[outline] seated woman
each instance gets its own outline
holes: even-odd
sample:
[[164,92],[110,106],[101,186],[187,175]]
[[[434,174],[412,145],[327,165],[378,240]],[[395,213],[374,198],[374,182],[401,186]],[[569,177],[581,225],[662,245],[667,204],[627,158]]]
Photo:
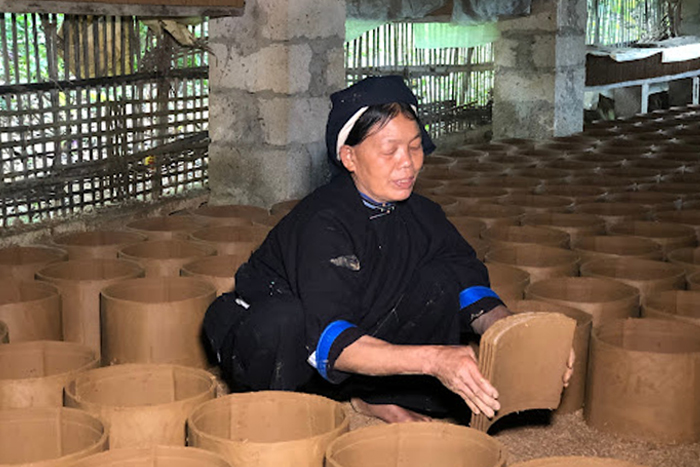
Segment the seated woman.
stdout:
[[[499,407],[497,390],[479,373],[475,355],[469,346],[460,345],[460,335],[470,332],[481,334],[496,320],[511,314],[490,287],[487,270],[438,205],[412,191],[425,156],[435,148],[416,115],[417,99],[399,76],[366,79],[331,96],[332,106],[327,125],[327,147],[331,162],[341,171],[330,182],[305,198],[274,228],[261,246],[237,272],[235,291],[218,298],[208,310],[204,324],[205,334],[231,387],[243,389],[307,390],[350,397],[356,410],[392,422],[426,419],[430,416],[454,415],[455,400],[466,402],[472,412],[492,416]],[[325,386],[314,379],[316,373],[326,380]]]

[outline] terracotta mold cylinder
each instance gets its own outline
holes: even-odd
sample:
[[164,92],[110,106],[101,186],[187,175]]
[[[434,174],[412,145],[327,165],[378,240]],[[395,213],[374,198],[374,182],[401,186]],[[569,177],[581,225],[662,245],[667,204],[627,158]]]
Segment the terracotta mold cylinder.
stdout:
[[263,391],[259,392],[231,394],[202,404],[193,411],[187,421],[189,445],[218,453],[233,466],[260,467],[295,466],[322,467],[326,450],[329,444],[340,435],[348,431],[349,423],[348,417],[339,403],[320,396],[282,391]]
[[605,233],[606,226],[604,221],[596,216],[587,214],[569,213],[536,213],[524,215],[521,219],[522,225],[529,225],[548,228],[563,231],[569,235],[571,245],[575,245],[579,239],[585,236],[597,235],[601,235]]
[[144,269],[146,277],[169,277],[178,276],[183,265],[203,257],[216,255],[216,249],[210,245],[197,242],[181,240],[155,240],[131,245],[120,250],[119,257],[138,264]]
[[568,182],[573,185],[583,185],[599,187],[605,189],[607,193],[616,192],[621,192],[635,189],[635,182],[622,178],[597,174],[595,175],[588,175],[572,177]]
[[326,455],[326,467],[377,467],[390,465],[394,467],[419,467],[432,465],[450,467],[502,467],[506,466],[507,454],[505,448],[499,441],[475,429],[441,422],[430,423],[424,422],[382,425],[357,429],[338,438],[329,446]]
[[655,443],[691,443],[700,440],[700,407],[697,403],[700,381],[697,376],[700,371],[700,327],[679,321],[647,319],[627,319],[609,322],[593,332],[589,364],[588,384],[584,409],[584,417],[587,424],[599,430],[627,438],[649,441]]
[[651,217],[656,212],[675,209],[676,205],[680,203],[680,197],[673,194],[654,191],[634,191],[617,193],[608,195],[606,201],[617,203],[629,203],[639,205],[646,209]]
[[66,261],[68,258],[68,253],[62,249],[34,245],[36,246],[17,246],[0,249],[0,277],[11,277],[20,280],[34,280],[36,272],[42,269],[49,264],[61,261]]
[[[524,177],[535,178],[546,184],[551,183],[564,183],[571,175],[568,171],[564,170],[542,167],[539,166],[535,168],[531,168],[519,169],[512,171],[513,175]],[[544,163],[540,163],[541,166]]]
[[486,229],[486,225],[484,222],[465,216],[448,216],[448,220],[454,225],[462,236],[466,239],[480,238],[481,232]]
[[506,304],[512,301],[522,300],[526,288],[530,282],[529,274],[522,270],[514,267],[498,264],[488,263],[486,264],[492,289]]
[[485,162],[496,163],[507,167],[506,171],[510,171],[522,168],[530,168],[536,166],[537,161],[528,157],[516,154],[495,154],[487,156],[482,160]]
[[0,465],[5,466],[50,467],[67,467],[79,459],[104,451],[107,446],[107,433],[101,421],[93,416],[82,411],[68,408],[29,408],[31,409],[0,411]]
[[669,262],[677,265],[683,267],[687,276],[689,276],[700,271],[700,248],[679,248],[668,253],[667,258]]
[[59,289],[62,301],[62,318],[63,340],[85,344],[100,354],[100,291],[108,285],[128,279],[142,276],[145,272],[137,263],[115,259],[95,259],[93,260],[77,260],[58,263],[48,266],[37,273],[37,278],[49,282]]
[[507,169],[507,167],[501,164],[489,162],[464,160],[465,159],[457,159],[450,169],[468,172],[471,177],[490,176],[497,176],[504,175]]
[[216,249],[217,254],[238,255],[250,255],[265,239],[270,229],[259,225],[252,225],[250,226],[220,226],[207,228],[193,232],[190,237],[191,241],[202,242]]
[[575,253],[567,249],[537,245],[520,245],[516,246],[493,249],[487,253],[485,258],[488,263],[500,264],[514,267],[526,271],[530,277],[530,283],[534,283],[540,280],[563,276],[574,276],[578,275],[580,257]]
[[648,298],[642,308],[642,316],[645,317],[661,319],[674,319],[686,322],[700,326],[700,291],[696,290],[674,290],[672,291],[665,291],[654,295]]
[[476,255],[479,260],[483,262],[485,260],[485,256],[488,252],[490,247],[488,242],[485,241],[480,238],[476,238],[472,237],[468,238],[465,237],[465,239],[472,247],[475,251]]
[[17,342],[37,340],[62,340],[61,298],[58,289],[50,284],[39,281],[21,281],[13,279],[5,279],[0,282],[0,318],[12,331],[12,343]]
[[685,270],[680,266],[660,261],[631,258],[616,258],[591,261],[581,266],[581,272],[582,276],[614,279],[634,287],[639,291],[641,303],[645,303],[646,299],[661,291],[685,288]]
[[623,460],[608,458],[570,456],[558,457],[541,458],[519,463],[513,464],[509,467],[646,467],[639,464],[634,464]]
[[687,276],[687,285],[689,290],[700,290],[700,273],[696,273],[689,276]]
[[77,375],[99,365],[99,356],[88,347],[74,343],[55,341],[33,341],[0,346],[0,409],[39,407],[61,407],[63,403],[63,387]]
[[524,226],[495,226],[489,228],[482,233],[482,238],[490,243],[492,249],[521,245],[529,245],[536,244],[564,248],[569,248],[569,236],[564,232],[544,227]]
[[109,433],[109,449],[163,445],[185,446],[186,418],[200,404],[215,398],[215,377],[204,370],[173,365],[125,364],[90,370],[79,375],[65,386],[65,406],[84,410],[101,419]]
[[9,343],[9,333],[8,326],[2,321],[0,321],[0,344],[4,344]]
[[200,278],[207,281],[215,287],[217,296],[233,290],[235,286],[235,274],[239,267],[249,259],[249,255],[219,255],[199,259],[184,265],[181,270],[181,276]]
[[678,224],[646,221],[631,221],[611,227],[609,231],[611,235],[626,235],[647,238],[659,244],[665,257],[671,251],[680,248],[693,247],[697,246],[697,240],[695,232],[692,228]]
[[542,181],[536,178],[524,177],[509,175],[508,176],[498,177],[482,177],[473,181],[474,186],[497,187],[506,190],[509,194],[526,192],[527,193],[532,193],[539,187],[542,185]]
[[656,220],[666,223],[675,223],[687,226],[693,228],[696,233],[696,239],[700,242],[700,210],[691,209],[693,210],[678,210],[658,212],[654,216]]
[[573,211],[580,213],[596,215],[604,220],[608,231],[615,225],[620,223],[624,223],[635,220],[645,220],[648,216],[648,210],[642,206],[630,203],[618,203],[605,202],[601,203],[587,203],[576,205]]
[[576,325],[573,342],[573,349],[576,357],[574,365],[574,371],[569,382],[569,386],[563,390],[561,401],[556,413],[563,414],[575,412],[583,406],[587,373],[589,344],[592,325],[592,319],[591,315],[579,309],[548,302],[536,300],[522,300],[508,303],[508,308],[514,312],[550,312],[561,313],[576,320]]
[[425,196],[429,198],[429,199],[438,204],[444,209],[442,210],[453,208],[457,206],[458,202],[456,198],[450,196],[434,194],[431,193]]
[[[291,211],[301,200],[299,199],[291,199],[293,200],[288,200],[276,203],[271,206],[270,211],[271,216],[285,215]],[[260,220],[256,216],[256,220]]]
[[166,446],[161,445],[144,448],[126,448],[108,451],[90,456],[72,463],[70,467],[154,467],[160,466],[177,467],[233,467],[220,456],[214,453],[200,449],[190,447]]
[[203,368],[209,366],[200,336],[202,323],[206,310],[215,298],[217,290],[208,282],[190,277],[168,277],[164,278],[146,278],[124,281],[103,288],[101,296],[102,334],[102,360],[104,365],[127,363],[169,363]]
[[520,219],[525,211],[516,207],[484,203],[467,206],[461,206],[459,215],[462,217],[471,218],[483,222],[487,227],[502,226],[514,226],[519,224]]
[[[435,190],[434,193],[454,197],[458,202],[458,206],[452,210],[459,211],[459,205],[468,205],[476,203],[495,203],[499,200],[507,196],[508,192],[504,189],[498,187],[478,186],[473,186],[449,184]],[[458,212],[453,213],[458,215]]]
[[175,215],[171,216],[166,216],[147,218],[135,220],[127,224],[127,229],[146,235],[149,241],[178,239],[181,240],[186,240],[190,233],[206,226],[207,224],[205,220],[189,215]]
[[58,236],[53,238],[53,244],[68,252],[69,259],[73,260],[84,259],[115,259],[119,250],[129,245],[147,240],[145,235],[134,232],[122,231],[89,231],[87,232],[77,232]]
[[[450,151],[445,154],[446,155],[453,158],[457,160],[462,159],[473,160],[477,160],[482,159],[490,155],[487,151],[479,150],[475,149],[470,146],[463,146],[461,147]],[[499,154],[504,154],[508,151],[503,151]]]
[[425,195],[428,193],[432,193],[434,189],[444,186],[446,183],[442,181],[429,179],[418,177],[413,187],[413,191],[419,194]]
[[525,295],[527,299],[541,300],[579,309],[588,313],[592,316],[592,325],[594,329],[609,321],[621,318],[639,316],[639,293],[637,289],[621,282],[613,280],[590,277],[561,277],[541,281],[530,285],[526,290]]
[[530,195],[526,194],[513,194],[507,197],[498,199],[498,203],[510,206],[514,206],[522,208],[527,213],[565,212],[572,208],[573,204],[571,200],[567,198],[559,196],[540,195],[534,194]]
[[260,207],[247,205],[220,205],[218,206],[206,206],[190,210],[189,213],[197,219],[210,226],[219,225],[247,225],[252,223],[257,220],[262,220],[271,214],[265,209]]
[[581,256],[581,265],[593,260],[613,258],[634,258],[660,260],[663,258],[663,253],[659,244],[649,239],[638,237],[595,235],[597,236],[587,236],[579,238],[573,245],[572,249]]
[[602,200],[606,193],[606,189],[588,185],[578,185],[564,184],[562,185],[544,185],[538,190],[538,194],[545,195],[562,197],[568,199],[573,204],[577,204],[597,202]]
[[626,162],[628,158],[626,155],[608,153],[595,149],[596,150],[578,154],[572,156],[572,160],[577,160],[584,161],[595,166],[599,169],[622,167]]

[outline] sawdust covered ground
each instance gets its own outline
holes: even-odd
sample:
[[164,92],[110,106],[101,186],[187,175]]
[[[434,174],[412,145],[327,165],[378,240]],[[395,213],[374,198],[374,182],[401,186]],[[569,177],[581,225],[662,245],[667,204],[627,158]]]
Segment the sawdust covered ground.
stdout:
[[[593,456],[614,458],[650,467],[700,467],[700,443],[670,446],[640,441],[625,440],[615,436],[601,432],[586,425],[583,419],[582,410],[572,414],[551,416],[547,413],[531,413],[523,417],[510,420],[504,419],[500,426],[495,426],[496,432],[492,435],[505,446],[509,453],[509,465],[513,463],[538,458],[558,456]],[[350,415],[351,429],[383,423],[356,413],[349,404],[345,404],[347,410]]]

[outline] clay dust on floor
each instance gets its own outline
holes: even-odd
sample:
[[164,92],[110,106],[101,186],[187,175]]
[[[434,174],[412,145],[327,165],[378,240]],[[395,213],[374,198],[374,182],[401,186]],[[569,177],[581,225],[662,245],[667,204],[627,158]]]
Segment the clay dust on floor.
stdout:
[[[525,423],[512,427],[501,427],[493,436],[505,446],[509,454],[509,464],[539,458],[558,456],[580,456],[607,457],[619,459],[649,467],[700,467],[700,443],[677,445],[666,445],[640,441],[623,440],[613,435],[601,432],[586,425],[583,419],[582,409],[572,414],[539,417],[532,423]],[[356,413],[347,402],[345,407],[350,416],[350,430],[383,423],[378,420]]]

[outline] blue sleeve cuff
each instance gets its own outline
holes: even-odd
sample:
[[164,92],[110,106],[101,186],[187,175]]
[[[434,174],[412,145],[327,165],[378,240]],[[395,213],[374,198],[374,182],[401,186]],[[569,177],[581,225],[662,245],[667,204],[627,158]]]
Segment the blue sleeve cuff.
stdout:
[[462,291],[459,295],[460,309],[463,309],[469,306],[486,297],[491,297],[500,300],[500,297],[491,289],[487,287],[483,286],[472,286]]
[[328,380],[328,372],[329,354],[334,341],[345,331],[350,328],[357,327],[353,324],[343,320],[338,320],[331,323],[325,328],[320,337],[316,347],[315,356],[316,369],[323,378]]

